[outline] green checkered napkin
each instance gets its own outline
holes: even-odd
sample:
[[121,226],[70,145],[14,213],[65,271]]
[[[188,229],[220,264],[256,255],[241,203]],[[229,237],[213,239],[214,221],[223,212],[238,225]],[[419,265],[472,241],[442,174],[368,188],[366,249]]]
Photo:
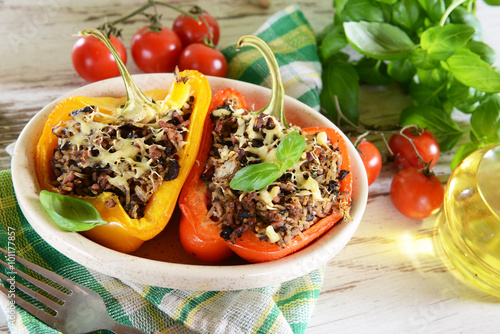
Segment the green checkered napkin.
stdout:
[[[274,53],[280,67],[280,71],[286,94],[293,97],[319,111],[319,93],[322,87],[321,74],[321,65],[318,58],[314,33],[303,14],[296,5],[292,5],[270,17],[254,34],[268,43]],[[245,48],[236,52],[236,47],[232,46],[222,50],[228,61],[228,77],[265,86],[270,87],[271,80],[267,64],[259,51],[253,48]]]
[[[17,203],[12,185],[10,171],[0,171],[0,246],[7,248],[9,233],[14,231],[15,240],[11,240],[18,255],[92,289],[99,293],[105,301],[111,316],[120,322],[137,327],[149,333],[156,331],[172,333],[304,333],[322,286],[324,274],[323,267],[307,275],[278,285],[246,290],[222,292],[218,291],[188,291],[150,286],[123,281],[86,268],[65,257],[40,238],[25,219]],[[317,57],[314,35],[307,21],[298,7],[291,6],[270,17],[256,34],[271,45],[279,62],[287,93],[316,108],[319,104],[318,93],[321,84],[320,75],[320,65]],[[223,51],[229,59],[229,76],[265,86],[269,82],[267,66],[253,51],[235,52],[234,47],[230,47]],[[57,332],[17,307],[15,315],[8,314],[7,319],[11,333],[53,333]],[[0,305],[4,311],[10,312],[9,301],[0,294]]]

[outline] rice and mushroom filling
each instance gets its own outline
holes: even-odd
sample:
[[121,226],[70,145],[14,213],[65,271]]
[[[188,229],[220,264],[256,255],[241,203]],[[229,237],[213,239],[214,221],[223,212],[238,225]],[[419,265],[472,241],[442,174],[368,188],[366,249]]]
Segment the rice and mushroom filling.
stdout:
[[[95,106],[90,106],[71,112],[73,119],[53,127],[52,131],[58,138],[58,147],[54,151],[52,164],[57,179],[55,185],[61,194],[81,196],[96,196],[104,192],[113,192],[131,218],[143,218],[145,208],[151,197],[164,181],[174,180],[179,174],[180,165],[178,161],[185,143],[195,98],[191,96],[181,108],[170,110],[147,123],[133,122],[122,117],[103,113]],[[108,204],[111,207],[117,204],[112,200]]]
[[[338,210],[348,216],[349,207],[345,205],[347,196],[341,192],[339,182],[347,175],[347,171],[341,170],[342,156],[335,143],[331,143],[324,132],[309,134],[297,127],[283,128],[278,119],[267,114],[253,115],[246,111],[229,105],[213,111],[211,117],[215,127],[212,134],[213,141],[206,169],[202,176],[206,181],[211,194],[207,218],[221,225],[221,237],[234,243],[245,231],[250,230],[257,234],[260,239],[283,246],[321,219]],[[245,192],[231,189],[229,183],[236,172],[249,164],[276,161],[276,149],[281,139],[292,131],[298,131],[306,140],[306,148],[298,162],[290,168],[277,180],[259,191]]]

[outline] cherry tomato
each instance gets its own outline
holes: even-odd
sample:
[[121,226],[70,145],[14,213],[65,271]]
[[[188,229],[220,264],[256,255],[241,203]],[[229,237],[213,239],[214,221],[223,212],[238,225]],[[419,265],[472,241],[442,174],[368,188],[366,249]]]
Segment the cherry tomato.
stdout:
[[[432,168],[438,161],[440,153],[440,148],[435,136],[426,130],[420,134],[414,133],[414,129],[408,128],[403,131],[403,134],[412,139],[417,150],[425,162],[430,163],[429,168]],[[394,162],[399,168],[418,167],[423,167],[417,156],[417,155],[410,142],[410,141],[400,134],[395,134],[390,139],[388,144],[394,155],[395,160]]]
[[[88,37],[81,37],[77,39],[72,48],[72,62],[75,69],[82,78],[90,82],[93,82],[118,76],[120,73],[113,56],[104,43],[100,42],[96,37],[90,36]],[[125,47],[119,38],[111,36],[110,41],[120,56],[120,57],[125,65],[127,61],[127,55]]]
[[148,73],[167,72],[173,72],[180,56],[182,49],[182,43],[178,35],[172,30],[166,27],[161,27],[159,31],[153,31],[147,26],[138,30],[134,35],[131,42],[131,53],[134,61],[138,68],[144,72]]
[[391,183],[390,194],[391,200],[394,206],[404,215],[410,218],[417,219],[422,219],[430,216],[438,211],[442,207],[444,196],[444,186],[434,174],[426,175],[423,170],[415,167],[409,167],[398,172]]
[[187,69],[196,70],[206,75],[225,77],[227,72],[227,62],[223,54],[218,50],[201,43],[197,43],[187,46],[182,52],[178,64],[180,70],[182,71]]
[[363,140],[356,146],[360,155],[366,170],[368,179],[368,184],[370,185],[376,180],[380,173],[382,166],[382,158],[380,153],[377,147],[367,140]]
[[[206,24],[204,23],[201,17],[199,22],[191,17],[181,13],[175,20],[172,28],[179,36],[184,46],[185,47],[194,43],[204,43],[204,38],[208,39],[210,38],[210,34]],[[212,16],[206,12],[203,12],[200,7],[195,7],[189,11],[192,14],[199,15],[200,13],[208,25],[212,34],[212,40],[213,46],[217,45],[219,40],[220,32],[219,26],[217,20]]]

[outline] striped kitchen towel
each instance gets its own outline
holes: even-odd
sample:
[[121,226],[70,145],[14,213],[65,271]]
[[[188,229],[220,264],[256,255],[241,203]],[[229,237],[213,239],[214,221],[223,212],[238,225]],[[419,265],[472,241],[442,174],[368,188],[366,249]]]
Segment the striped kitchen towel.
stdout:
[[[319,94],[322,88],[321,73],[321,64],[318,57],[314,32],[301,11],[297,5],[291,5],[268,19],[254,34],[264,40],[274,52],[280,71],[286,94],[295,98],[316,110],[320,111]],[[270,87],[271,80],[266,62],[259,51],[250,47],[237,51],[234,45],[222,50],[228,62],[228,77],[264,86]]]
[[[316,269],[309,274],[281,284],[261,288],[233,291],[190,291],[149,286],[120,280],[83,267],[56,251],[37,234],[26,220],[18,205],[12,184],[10,171],[0,171],[0,247],[12,246],[16,254],[96,291],[102,296],[112,317],[118,321],[141,329],[149,333],[156,331],[172,333],[304,333],[323,284],[324,268]],[[314,35],[310,26],[298,7],[291,6],[272,16],[256,34],[271,45],[276,55],[281,71],[286,93],[317,109],[319,105],[318,95],[321,83],[320,66],[317,56]],[[223,50],[229,61],[229,77],[264,85],[269,81],[267,66],[251,51],[236,53],[232,47]],[[0,294],[0,305],[6,314],[6,319],[11,333],[57,333],[21,309],[12,305],[4,296]]]

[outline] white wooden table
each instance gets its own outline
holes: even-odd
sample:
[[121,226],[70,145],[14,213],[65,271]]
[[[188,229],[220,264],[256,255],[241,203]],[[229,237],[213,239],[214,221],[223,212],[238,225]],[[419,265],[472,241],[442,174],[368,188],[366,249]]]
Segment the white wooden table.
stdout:
[[[324,286],[307,330],[309,334],[338,332],[357,333],[497,333],[500,326],[500,299],[492,297],[465,284],[442,262],[434,245],[433,230],[435,217],[420,221],[408,219],[398,213],[391,203],[388,195],[390,183],[396,170],[386,165],[381,175],[371,187],[365,216],[357,232],[347,246],[327,265]],[[75,74],[71,64],[70,52],[74,39],[69,33],[101,24],[103,15],[115,17],[141,5],[145,1],[112,1],[90,0],[78,2],[67,0],[0,0],[0,169],[10,169],[10,158],[4,151],[5,146],[15,140],[22,128],[39,109],[57,97],[86,83]],[[221,47],[233,44],[239,36],[253,32],[273,13],[293,3],[285,0],[272,0],[269,9],[261,8],[248,0],[189,1],[200,5],[217,17],[221,26]],[[500,8],[487,6],[478,0],[478,16],[483,26],[485,40],[500,54]],[[315,30],[319,31],[333,19],[332,0],[296,0]],[[436,172],[444,183],[449,175],[450,153],[442,156]],[[134,20],[124,31],[124,40],[130,40],[132,34],[143,22]],[[177,13],[165,10],[164,20],[172,22]],[[8,333],[4,318],[0,318],[0,333]],[[130,59],[129,66],[133,74],[138,72]],[[182,4],[181,0],[170,3]]]

